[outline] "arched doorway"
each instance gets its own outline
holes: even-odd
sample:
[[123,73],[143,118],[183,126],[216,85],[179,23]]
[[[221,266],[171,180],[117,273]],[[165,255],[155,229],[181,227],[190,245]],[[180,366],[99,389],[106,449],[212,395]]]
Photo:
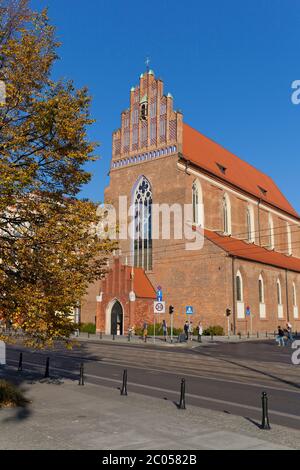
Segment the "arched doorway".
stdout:
[[111,311],[111,334],[119,335],[123,335],[123,310],[122,306],[119,301],[116,301],[113,305]]

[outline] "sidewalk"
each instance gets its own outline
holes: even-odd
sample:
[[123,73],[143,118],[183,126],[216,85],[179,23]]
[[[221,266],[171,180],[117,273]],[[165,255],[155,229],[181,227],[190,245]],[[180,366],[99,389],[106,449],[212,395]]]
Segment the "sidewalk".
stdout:
[[226,336],[201,336],[201,343],[195,335],[192,342],[191,340],[180,342],[179,343],[177,337],[173,337],[173,344],[168,336],[166,343],[163,336],[147,336],[147,343],[139,336],[132,336],[129,342],[128,336],[112,335],[80,333],[80,336],[73,336],[73,339],[76,339],[80,341],[86,341],[103,342],[129,344],[142,345],[149,344],[154,346],[171,347],[193,348],[201,346],[206,346],[210,344],[223,343],[233,343],[268,340],[274,340],[274,334],[269,333],[267,338],[265,334],[260,334],[259,338],[257,335],[247,336],[230,335],[230,337]]
[[[178,450],[199,449],[253,449],[258,450],[267,449],[300,449],[300,431],[290,429],[275,425],[268,431],[261,430],[254,424],[245,418],[192,406],[187,403],[187,410],[179,410],[171,399],[160,399],[148,397],[130,392],[130,382],[128,386],[128,396],[121,396],[117,387],[106,387],[88,384],[80,387],[77,381],[46,380],[34,382],[28,380],[21,384],[31,402],[26,409],[0,409],[0,449],[121,449],[174,449]],[[7,375],[12,379],[17,377],[17,372],[8,369],[0,371],[0,376]]]

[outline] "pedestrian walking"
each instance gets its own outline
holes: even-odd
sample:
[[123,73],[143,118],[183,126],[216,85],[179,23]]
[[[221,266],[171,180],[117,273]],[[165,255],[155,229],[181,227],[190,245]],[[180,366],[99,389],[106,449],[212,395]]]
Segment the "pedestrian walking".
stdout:
[[187,320],[184,325],[184,331],[186,340],[188,340],[189,328],[189,323]]
[[189,338],[192,342],[193,338],[193,324],[192,320],[189,324]]
[[201,320],[198,324],[197,328],[198,334],[198,340],[200,337],[200,341],[203,334],[203,328]]
[[284,337],[284,330],[280,327],[282,326],[278,326],[278,333],[276,339],[277,342],[279,347],[283,346],[283,347],[285,346]]
[[291,343],[293,342],[292,326],[290,322],[286,323],[286,329],[287,341]]
[[145,342],[147,341],[148,329],[148,327],[147,322],[144,322],[143,329],[143,338]]
[[163,320],[162,325],[163,335],[165,343],[167,340],[167,325],[165,320]]

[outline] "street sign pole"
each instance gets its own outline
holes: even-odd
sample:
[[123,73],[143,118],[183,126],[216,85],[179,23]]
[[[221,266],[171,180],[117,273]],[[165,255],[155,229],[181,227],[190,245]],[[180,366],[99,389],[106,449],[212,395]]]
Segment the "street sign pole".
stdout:
[[251,337],[253,333],[253,327],[252,316],[252,312],[250,315],[250,323]]
[[171,343],[173,343],[173,314],[171,314]]
[[156,341],[155,334],[156,319],[156,313],[154,313],[154,345]]
[[227,316],[227,320],[228,326],[227,324],[228,330],[228,337],[230,337],[230,318],[231,317]]

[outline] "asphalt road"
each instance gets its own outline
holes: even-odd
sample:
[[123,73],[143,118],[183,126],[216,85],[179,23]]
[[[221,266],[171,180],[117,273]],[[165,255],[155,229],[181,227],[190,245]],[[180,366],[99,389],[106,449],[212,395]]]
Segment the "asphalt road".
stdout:
[[7,355],[7,364],[17,368],[20,351],[23,351],[23,360],[24,378],[28,379],[28,373],[36,380],[42,377],[45,369],[46,357],[50,356],[50,374],[52,378],[62,377],[78,380],[80,363],[84,363],[85,381],[113,388],[120,387],[124,368],[128,369],[128,393],[133,392],[179,402],[181,377],[186,379],[186,403],[211,409],[242,416],[259,425],[261,420],[261,392],[267,391],[269,399],[269,413],[271,422],[294,428],[300,429],[300,367],[291,363],[291,347],[278,348],[273,341],[250,342],[229,344],[213,344],[192,349],[169,348],[163,347],[159,348],[143,344],[142,345],[99,342],[82,342],[71,351],[66,350],[62,345],[58,345],[54,350],[34,351],[15,345],[8,346]]

